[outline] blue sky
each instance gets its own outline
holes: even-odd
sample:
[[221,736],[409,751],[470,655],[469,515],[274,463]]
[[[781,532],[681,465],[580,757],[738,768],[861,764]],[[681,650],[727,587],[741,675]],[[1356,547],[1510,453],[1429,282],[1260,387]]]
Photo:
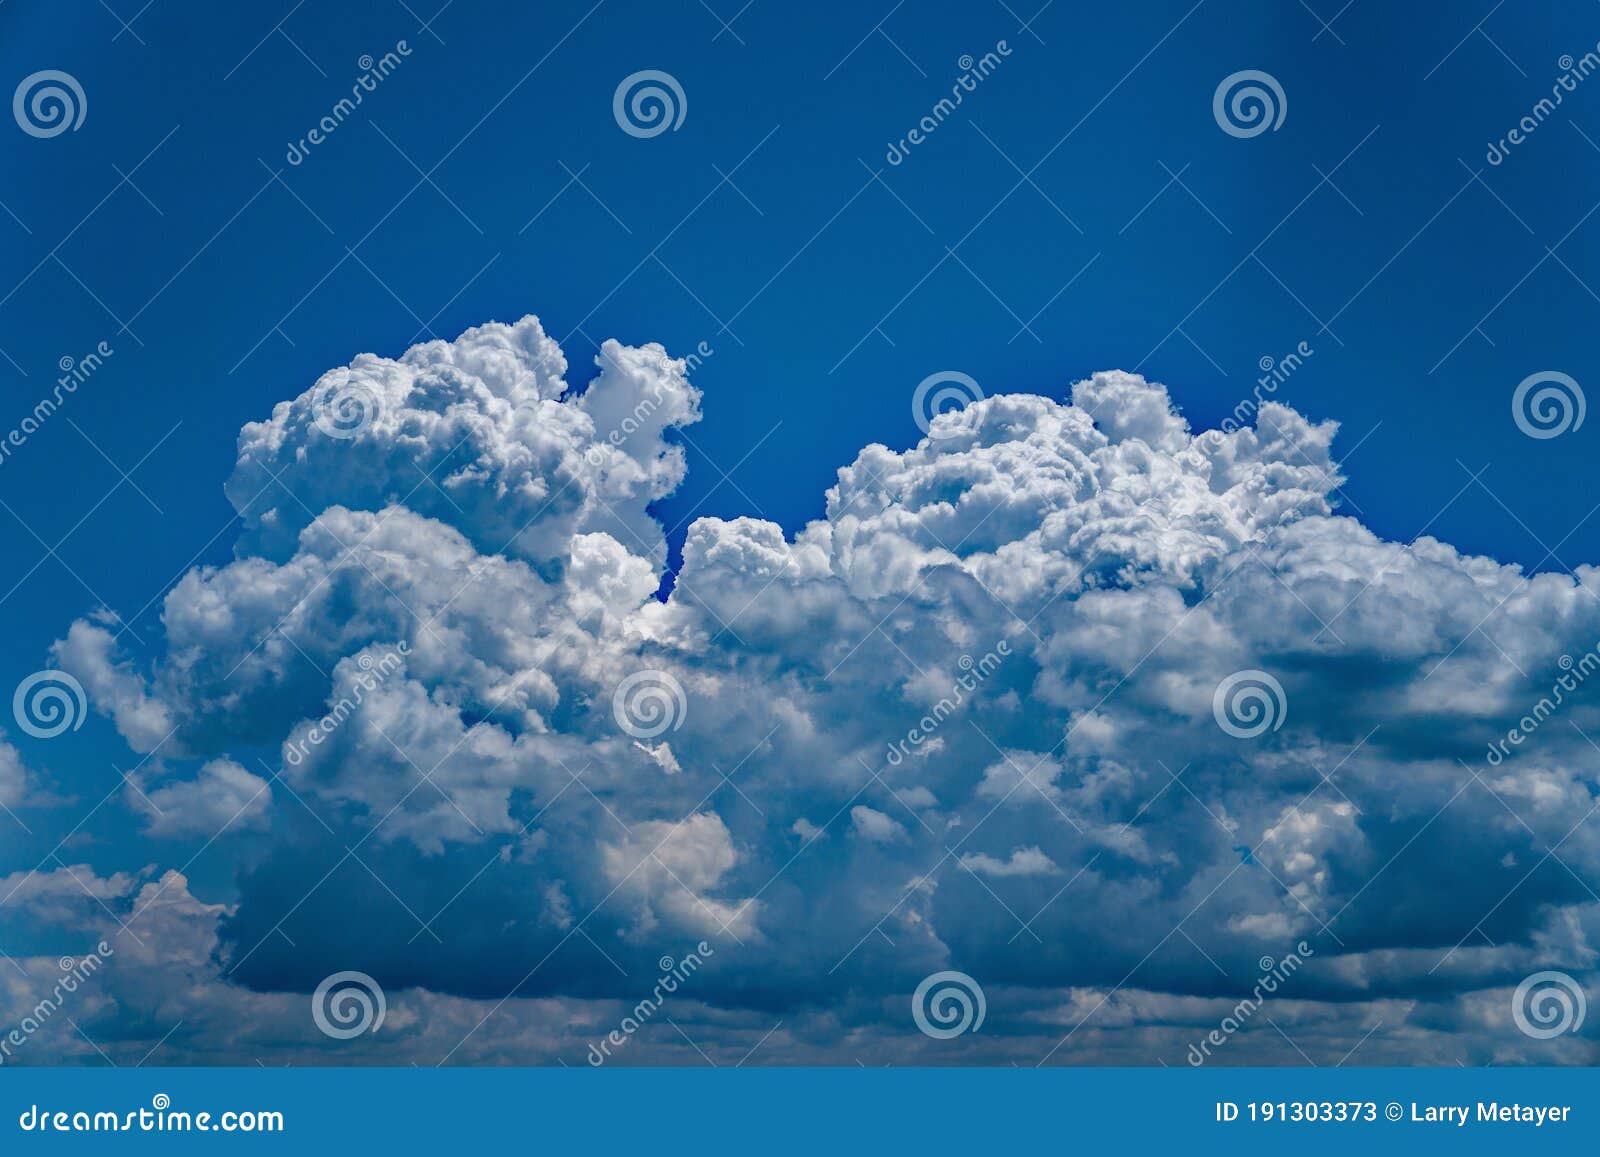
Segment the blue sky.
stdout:
[[[1393,544],[1426,533],[1463,551],[1559,576],[1600,554],[1587,426],[1552,440],[1528,438],[1511,418],[1512,390],[1535,372],[1592,373],[1600,89],[1578,88],[1498,165],[1484,156],[1600,37],[1588,10],[1469,3],[1403,12],[1373,3],[1087,5],[925,2],[795,12],[771,3],[548,3],[516,11],[458,0],[439,11],[395,1],[263,11],[130,3],[13,3],[0,8],[0,58],[8,84],[47,67],[76,77],[88,101],[82,127],[49,139],[5,131],[0,226],[9,290],[0,301],[1,428],[13,427],[51,387],[60,363],[107,343],[115,351],[58,415],[0,466],[9,548],[0,559],[6,688],[41,668],[75,621],[109,608],[123,659],[141,673],[173,668],[161,598],[191,568],[233,562],[241,528],[222,486],[235,469],[239,431],[363,352],[394,358],[415,342],[536,314],[582,384],[603,340],[707,354],[692,374],[702,419],[667,436],[688,465],[680,486],[652,504],[675,573],[694,518],[766,518],[792,537],[825,512],[825,491],[870,442],[905,452],[922,438],[908,399],[928,374],[960,370],[991,395],[1036,394],[1065,404],[1076,381],[1116,368],[1162,383],[1194,431],[1216,426],[1253,390],[1262,359],[1312,349],[1274,397],[1314,422],[1338,422],[1336,509]],[[49,743],[7,733],[39,780],[40,806],[5,833],[5,873],[61,859],[108,877],[152,863],[183,868],[199,902],[234,904],[245,880],[289,903],[320,854],[284,857],[318,813],[278,794],[268,827],[216,842],[141,828],[120,774],[140,760],[98,705],[82,731]],[[419,964],[397,948],[348,966],[380,973],[468,998],[498,998],[545,942],[534,934],[486,977],[461,962]],[[611,100],[621,78],[647,68],[671,73],[687,97],[682,127],[644,140],[619,130]],[[1222,77],[1247,68],[1271,73],[1287,96],[1282,126],[1246,140],[1220,131],[1211,100]],[[1004,40],[1004,61],[901,164],[885,158],[964,70]],[[285,154],[398,41],[409,53],[339,128],[295,165]],[[828,999],[825,980],[756,970],[725,983],[763,1013]],[[337,952],[297,956],[284,936],[255,985],[306,992]],[[402,906],[422,907],[428,868],[385,844]],[[588,960],[564,964],[562,998],[612,997]],[[1111,983],[1122,955],[1109,949],[1105,975],[1009,975],[1008,984]],[[852,861],[847,875],[898,887],[903,864]],[[1316,739],[1331,745],[1362,733],[1332,705]],[[232,753],[254,775],[288,728]],[[68,952],[59,935],[24,921],[28,952]],[[198,740],[160,775],[190,776],[208,754]],[[1046,752],[1051,738],[1020,728],[1001,747]],[[513,910],[525,882],[507,882],[480,911]],[[282,905],[243,910],[240,927],[270,930]],[[246,1056],[207,1039],[183,1056],[234,1061]],[[1002,955],[979,928],[965,930],[970,959]],[[1461,912],[1441,921],[1445,947],[1476,922]],[[845,1056],[818,1026],[810,1059]],[[1008,687],[1026,700],[1050,658]],[[1426,749],[1446,726],[1431,715],[1413,738]],[[547,1059],[560,1051],[508,1044],[505,1057]],[[529,781],[521,820],[550,801]],[[1531,686],[1551,682],[1527,660],[1511,664]],[[1528,906],[1572,900],[1567,879]],[[1344,690],[1372,674],[1351,658]],[[1485,833],[1485,863],[1510,852]],[[998,856],[1036,843],[1023,828]],[[762,840],[726,816],[740,845]]]

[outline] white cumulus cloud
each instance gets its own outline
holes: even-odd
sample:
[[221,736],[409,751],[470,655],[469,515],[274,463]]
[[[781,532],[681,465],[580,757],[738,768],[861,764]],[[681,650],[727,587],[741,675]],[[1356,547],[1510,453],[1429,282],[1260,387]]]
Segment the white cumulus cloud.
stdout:
[[[552,1060],[659,965],[705,939],[717,952],[689,997],[719,1053],[784,1016],[796,1035],[773,1055],[827,1061],[924,1056],[903,999],[931,971],[960,967],[991,990],[991,1021],[968,1059],[1035,1062],[1072,1030],[1057,1059],[1174,1064],[1238,984],[1303,940],[1315,951],[1289,984],[1281,1021],[1348,1048],[1380,1017],[1395,1035],[1372,1043],[1368,1059],[1593,1059],[1587,1037],[1541,1051],[1497,1034],[1480,1009],[1541,966],[1593,977],[1599,837],[1574,820],[1594,808],[1591,735],[1600,706],[1574,673],[1600,640],[1600,571],[1531,574],[1428,538],[1391,544],[1336,509],[1335,427],[1268,402],[1251,429],[1192,432],[1165,386],[1113,371],[1074,384],[1067,397],[1000,394],[936,419],[935,435],[903,450],[872,443],[841,468],[816,521],[792,531],[755,517],[693,521],[669,598],[656,598],[666,566],[665,534],[648,509],[684,477],[675,431],[699,419],[700,393],[660,347],[603,344],[590,381],[570,384],[566,357],[532,316],[336,368],[242,431],[228,492],[244,525],[232,562],[192,569],[166,595],[159,644],[139,653],[92,615],[66,627],[53,656],[155,769],[129,798],[157,836],[204,840],[239,827],[237,891],[199,902],[179,880],[129,869],[91,884],[154,954],[205,960],[186,980],[190,1005],[263,1018],[331,972],[360,967],[410,996],[415,1029],[395,1034],[391,1059],[447,1051],[448,1028],[495,1014],[464,1057]],[[1285,696],[1282,726],[1246,739],[1217,725],[1213,696],[1229,675],[1267,672]],[[179,981],[134,971],[96,1028],[113,1041],[132,1034]],[[618,724],[617,687],[641,671],[673,690],[662,730],[644,738]],[[1484,752],[1565,677],[1571,684],[1535,735],[1491,769]],[[77,902],[52,874],[0,883],[49,916]],[[222,1016],[196,1014],[186,1057],[250,1056],[229,1043]],[[1281,1040],[1242,1033],[1233,1055],[1280,1060]],[[18,775],[0,747],[0,797]]]

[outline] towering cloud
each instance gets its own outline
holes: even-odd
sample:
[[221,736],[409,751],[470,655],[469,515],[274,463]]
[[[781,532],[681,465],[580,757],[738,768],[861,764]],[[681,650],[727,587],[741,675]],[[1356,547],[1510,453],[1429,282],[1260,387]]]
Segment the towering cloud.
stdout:
[[[1530,971],[1557,967],[1592,981],[1598,842],[1583,821],[1592,811],[1600,600],[1593,569],[1531,575],[1426,538],[1396,545],[1335,512],[1334,428],[1268,402],[1253,428],[1192,433],[1162,386],[1112,372],[1072,385],[1069,402],[1029,394],[992,397],[939,417],[916,447],[868,446],[840,472],[820,518],[792,534],[762,519],[700,519],[689,526],[671,597],[659,599],[666,544],[648,506],[682,481],[685,461],[671,431],[698,420],[700,394],[662,348],[603,345],[592,381],[576,389],[557,345],[532,317],[337,368],[242,432],[228,493],[245,525],[232,563],[190,571],[166,597],[164,647],[133,656],[91,617],[70,626],[53,655],[156,770],[132,804],[157,835],[239,847],[238,894],[198,901],[178,874],[100,878],[107,936],[141,936],[107,973],[116,1000],[88,1015],[101,1045],[133,1048],[160,1006],[190,1025],[167,1059],[573,1060],[653,983],[663,957],[715,947],[680,999],[691,1036],[711,1052],[742,1052],[778,1019],[769,1059],[1178,1063],[1274,959],[1308,945],[1273,1017],[1306,1051],[1338,1057],[1378,1022],[1365,1061],[1591,1060],[1590,1036],[1536,1042],[1513,1027],[1508,992]],[[304,1016],[304,995],[327,974],[367,971],[388,990],[393,1022],[341,1053]],[[972,974],[990,995],[984,1033],[946,1043],[918,1033],[905,1002],[922,977],[951,967]],[[35,919],[60,918],[69,893],[54,870],[0,882]],[[1239,1033],[1225,1060],[1280,1060],[1283,1038],[1269,1029]],[[630,1059],[679,1060],[679,1043],[644,1031]]]

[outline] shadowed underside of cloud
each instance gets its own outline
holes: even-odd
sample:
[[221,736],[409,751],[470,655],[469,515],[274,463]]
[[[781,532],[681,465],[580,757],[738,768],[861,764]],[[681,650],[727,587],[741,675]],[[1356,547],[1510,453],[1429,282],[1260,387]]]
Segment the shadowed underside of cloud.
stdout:
[[[661,347],[603,346],[587,387],[569,387],[564,355],[531,317],[416,347],[397,360],[363,355],[243,430],[228,492],[245,526],[233,563],[191,570],[166,597],[159,654],[125,655],[98,619],[74,622],[52,654],[149,764],[126,802],[153,837],[238,849],[238,894],[203,903],[180,873],[56,868],[0,880],[11,918],[76,953],[85,928],[118,948],[74,1019],[110,1054],[140,1055],[181,1019],[160,1060],[205,1062],[575,1062],[656,986],[661,971],[705,942],[705,964],[616,1058],[702,1064],[700,1056],[774,1062],[1179,1063],[1277,960],[1304,958],[1266,1010],[1216,1053],[1221,1062],[1334,1061],[1360,1042],[1365,1063],[1591,1062],[1594,1030],[1536,1041],[1514,1027],[1510,989],[1541,968],[1593,979],[1599,845],[1589,827],[1598,706],[1583,684],[1600,631],[1596,571],[1532,575],[1427,538],[1390,544],[1334,510],[1333,427],[1268,402],[1253,429],[1193,434],[1162,386],[1113,371],[1073,385],[1068,403],[1030,394],[992,397],[938,417],[915,448],[865,447],[826,494],[826,515],[792,535],[758,518],[693,522],[671,596],[660,600],[664,531],[648,512],[685,474],[671,431],[698,420],[700,395]],[[382,1031],[345,1042],[318,1033],[304,995],[339,970],[369,972],[389,994]],[[917,1031],[908,1000],[923,977],[948,968],[976,977],[989,1001],[981,1032],[938,1041]],[[83,1040],[54,1030],[29,1045],[38,1059],[83,1058]],[[33,1008],[36,982],[0,972],[2,1007]],[[0,747],[0,803],[22,793],[22,767]],[[1530,733],[1490,763],[1484,753],[1514,725]]]

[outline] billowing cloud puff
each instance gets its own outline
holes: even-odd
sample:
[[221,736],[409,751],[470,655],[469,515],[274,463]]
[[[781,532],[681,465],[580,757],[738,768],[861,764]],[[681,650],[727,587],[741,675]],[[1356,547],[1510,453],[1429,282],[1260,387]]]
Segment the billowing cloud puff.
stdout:
[[997,877],[1028,876],[1054,874],[1060,870],[1039,848],[1031,847],[1014,849],[1008,859],[1001,860],[983,853],[970,853],[961,857],[959,862],[962,867],[979,874]]
[[[762,519],[700,519],[689,526],[670,598],[658,598],[666,551],[648,504],[678,485],[685,463],[671,431],[697,419],[699,394],[664,350],[604,344],[588,385],[569,387],[564,355],[529,317],[335,370],[243,432],[228,492],[245,524],[233,563],[190,571],[165,598],[163,647],[131,655],[92,617],[69,626],[52,655],[155,769],[128,797],[155,833],[236,857],[237,892],[197,901],[176,874],[89,872],[75,895],[55,868],[0,883],[35,932],[98,888],[92,916],[117,943],[194,962],[181,994],[118,953],[114,1002],[88,1026],[104,1047],[136,1049],[161,1004],[186,1026],[167,1058],[576,1062],[671,966],[703,956],[672,1017],[708,1055],[738,1055],[762,1039],[770,1060],[1180,1063],[1261,979],[1293,956],[1271,1016],[1308,1056],[1415,1062],[1592,1061],[1594,1029],[1544,1042],[1518,1031],[1510,994],[1527,974],[1556,968],[1592,986],[1600,838],[1590,834],[1600,609],[1594,570],[1532,575],[1433,541],[1390,544],[1335,510],[1334,428],[1268,402],[1254,428],[1193,433],[1163,387],[1126,373],[1098,373],[1061,399],[1029,394],[991,397],[935,419],[930,436],[903,452],[872,444],[840,471],[820,519],[791,533]],[[341,1052],[310,1023],[305,996],[330,973],[368,972],[391,993],[397,1023]],[[981,982],[992,1010],[982,1034],[937,1042],[916,1031],[907,1000],[922,978],[949,968]],[[1221,1062],[1288,1060],[1284,1037],[1260,1021],[1229,1034]],[[624,1060],[682,1061],[678,1035],[644,1028]],[[296,1031],[255,1029],[289,1014]]]
[[682,450],[661,440],[662,431],[698,421],[699,393],[686,380],[684,365],[657,346],[629,349],[607,341],[596,360],[601,372],[581,397],[569,397],[566,357],[533,316],[512,325],[491,324],[470,330],[453,342],[434,341],[413,347],[397,360],[366,354],[326,374],[296,400],[279,404],[268,421],[248,424],[240,433],[238,461],[226,489],[246,528],[240,551],[283,559],[294,552],[298,535],[331,505],[378,509],[395,504],[457,526],[483,555],[502,554],[558,570],[569,560],[572,535],[597,528],[619,532],[659,564],[665,548],[659,527],[645,515],[645,506],[678,486],[684,471]]
[[26,797],[32,794],[31,778],[17,750],[4,740],[4,734],[0,731],[0,804],[7,808],[21,807]]
[[261,826],[272,800],[270,782],[229,759],[217,759],[204,764],[193,779],[179,779],[156,786],[141,788],[130,780],[135,806],[143,805],[147,811],[149,831],[159,834],[187,834],[210,838],[234,829]]

